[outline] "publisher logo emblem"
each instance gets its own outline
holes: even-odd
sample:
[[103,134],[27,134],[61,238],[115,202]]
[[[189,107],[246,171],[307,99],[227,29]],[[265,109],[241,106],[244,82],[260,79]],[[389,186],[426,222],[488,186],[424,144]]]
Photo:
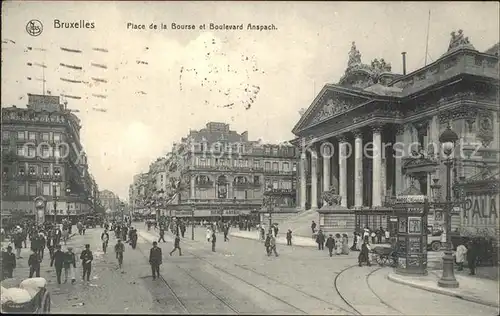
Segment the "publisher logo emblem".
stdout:
[[26,28],[27,33],[32,36],[38,36],[42,33],[43,29],[43,25],[42,24],[39,20],[34,19],[32,20],[31,20],[27,23]]

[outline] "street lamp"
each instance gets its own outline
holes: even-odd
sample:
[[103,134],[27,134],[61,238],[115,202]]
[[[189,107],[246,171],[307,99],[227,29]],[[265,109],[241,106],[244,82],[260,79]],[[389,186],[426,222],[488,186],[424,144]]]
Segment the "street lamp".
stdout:
[[123,224],[124,222],[124,208],[125,204],[122,202],[120,203],[121,213],[121,220]]
[[271,232],[272,222],[272,214],[274,210],[274,206],[275,202],[273,197],[272,196],[273,185],[269,184],[266,189],[265,193],[264,194],[264,199],[263,203],[265,207],[266,206],[269,212],[269,229]]
[[164,190],[162,189],[161,188],[158,192],[157,207],[158,207],[156,215],[156,220],[158,224],[160,221],[161,209],[162,211],[164,200]]
[[195,204],[193,202],[191,210],[191,216],[192,232],[192,240],[194,240],[194,228],[195,224],[194,219],[195,208]]
[[57,183],[55,182],[52,183],[53,198],[53,202],[54,218],[53,222],[56,223],[57,205],[57,199],[58,201],[57,192]]
[[443,153],[446,159],[444,163],[446,167],[446,197],[444,217],[445,223],[446,244],[443,258],[443,272],[442,276],[438,281],[438,286],[448,288],[456,288],[460,286],[454,275],[454,259],[452,251],[451,235],[451,212],[453,207],[451,199],[451,170],[453,163],[451,156],[455,146],[455,144],[458,139],[458,135],[448,125],[447,129],[440,135],[439,140],[441,144]]

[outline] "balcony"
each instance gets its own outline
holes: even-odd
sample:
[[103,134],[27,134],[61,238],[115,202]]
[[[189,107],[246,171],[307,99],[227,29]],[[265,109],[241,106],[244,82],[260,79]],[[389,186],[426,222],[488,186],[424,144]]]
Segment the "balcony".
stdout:
[[280,188],[276,189],[273,188],[273,189],[265,191],[264,195],[282,195],[295,194],[295,189],[284,189]]
[[220,165],[214,166],[210,166],[204,165],[206,166],[186,166],[185,170],[198,171],[220,171],[239,172],[243,172],[254,173],[263,172],[264,169],[260,167],[252,167],[232,166]]
[[206,182],[201,182],[195,183],[195,186],[199,188],[213,188],[214,186],[214,182],[212,181],[208,181]]
[[238,190],[242,190],[259,188],[263,185],[259,182],[249,182],[245,183],[234,183],[232,187]]
[[265,169],[264,172],[266,174],[279,175],[292,176],[297,173],[294,171],[285,171],[281,170]]

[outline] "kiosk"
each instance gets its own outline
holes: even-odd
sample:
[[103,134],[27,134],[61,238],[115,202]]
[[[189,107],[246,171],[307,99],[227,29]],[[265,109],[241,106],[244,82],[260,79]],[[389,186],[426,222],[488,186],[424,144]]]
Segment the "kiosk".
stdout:
[[412,185],[410,188],[397,197],[394,203],[394,210],[397,217],[397,232],[396,249],[398,260],[395,270],[396,274],[409,275],[427,275],[427,217],[429,206],[427,196],[423,195]]

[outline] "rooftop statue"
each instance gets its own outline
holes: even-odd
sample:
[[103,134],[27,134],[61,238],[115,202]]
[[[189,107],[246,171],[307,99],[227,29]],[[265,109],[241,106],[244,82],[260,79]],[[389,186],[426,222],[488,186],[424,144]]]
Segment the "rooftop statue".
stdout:
[[390,63],[386,63],[384,59],[383,58],[379,60],[378,59],[374,59],[371,63],[371,67],[373,72],[378,73],[385,72],[389,72],[391,71],[391,67]]
[[459,29],[457,34],[456,32],[452,32],[451,35],[451,39],[449,44],[448,51],[449,51],[461,46],[467,46],[473,49],[475,49],[474,48],[469,41],[468,37],[464,37],[463,30]]
[[348,68],[361,64],[361,55],[359,51],[356,47],[355,42],[352,42],[352,44],[351,49],[349,53]]

